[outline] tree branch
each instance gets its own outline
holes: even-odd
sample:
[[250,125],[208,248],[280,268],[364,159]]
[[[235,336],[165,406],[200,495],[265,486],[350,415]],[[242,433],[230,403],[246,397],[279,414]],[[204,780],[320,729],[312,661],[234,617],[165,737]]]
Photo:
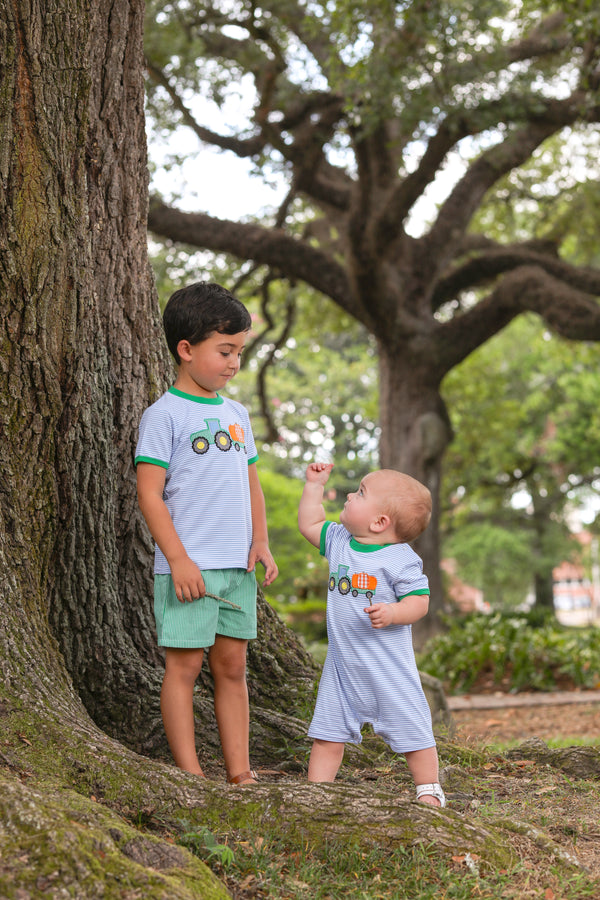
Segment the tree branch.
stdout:
[[279,433],[270,410],[266,379],[268,371],[272,365],[278,349],[284,345],[291,332],[294,319],[295,308],[292,300],[288,300],[286,307],[286,321],[279,337],[269,352],[266,359],[260,367],[257,376],[257,387],[260,404],[261,413],[267,425],[266,441],[273,443],[279,439]]
[[[527,126],[519,132],[513,133],[503,142],[478,158],[455,188],[438,215],[439,230],[446,228],[443,219],[455,218],[457,209],[463,211],[463,230],[486,192],[502,175],[526,161],[536,147],[559,128],[574,121],[580,113],[576,106],[580,99],[565,102],[565,109],[559,109],[559,102],[552,100],[547,103],[545,114],[540,117],[540,99],[537,95],[525,97],[515,91],[499,99],[480,104],[474,109],[462,109],[448,114],[429,141],[417,169],[399,182],[382,212],[378,226],[378,246],[383,250],[390,244],[413,205],[436,178],[447,155],[460,141],[469,136],[475,136],[500,125],[526,121]],[[532,142],[532,128],[538,128],[536,140]],[[432,242],[435,238],[437,223],[432,230]],[[471,201],[472,207],[465,207],[465,198]],[[479,183],[479,193],[475,192]]]
[[537,266],[553,277],[584,293],[594,295],[600,294],[600,269],[589,267],[575,267],[560,258],[553,252],[554,244],[542,241],[533,241],[525,243],[504,246],[492,245],[488,251],[472,257],[451,272],[439,281],[432,298],[432,310],[436,311],[446,302],[456,298],[463,291],[478,288],[505,273],[523,266]]
[[185,104],[162,70],[146,58],[146,68],[153,81],[163,88],[171,99],[175,108],[180,112],[183,121],[196,135],[201,141],[226,150],[232,150],[239,158],[246,158],[260,153],[266,145],[266,140],[262,134],[246,139],[242,139],[232,136],[221,135],[199,124]]
[[535,312],[556,333],[567,339],[600,341],[600,304],[588,294],[579,291],[545,271],[541,266],[527,265],[518,268],[505,276],[489,295],[466,312],[439,326],[433,336],[434,342],[431,358],[436,359],[440,378],[472,352],[508,325],[510,321],[522,312]]
[[[271,444],[279,439],[279,433],[272,415],[267,392],[266,377],[269,369],[272,365],[278,350],[284,346],[291,333],[295,317],[295,303],[293,295],[289,292],[286,298],[284,323],[278,337],[271,343],[271,347],[265,359],[259,367],[257,375],[257,389],[261,414],[266,424],[265,440]],[[269,308],[270,296],[270,284],[275,279],[270,273],[263,281],[261,288],[261,311],[267,325],[260,334],[256,336],[247,348],[247,356],[253,355],[254,348],[262,344],[275,327],[275,323]]]
[[[429,234],[426,242],[429,248],[428,255],[442,262],[452,253],[487,191],[504,175],[527,161],[536,148],[554,133],[577,120],[580,114],[578,103],[572,97],[565,101],[551,101],[547,106],[545,115],[529,122],[527,126],[511,134],[500,144],[483,154],[472,164],[441,207],[436,221]],[[443,254],[439,248],[444,248]]]
[[288,235],[279,229],[269,229],[255,224],[234,222],[220,219],[204,214],[186,213],[169,206],[156,198],[150,201],[148,225],[150,230],[158,236],[193,246],[231,254],[237,258],[269,266],[286,277],[300,279],[331,298],[350,314],[362,321],[364,313],[352,296],[347,276],[342,266],[333,258],[302,240]]

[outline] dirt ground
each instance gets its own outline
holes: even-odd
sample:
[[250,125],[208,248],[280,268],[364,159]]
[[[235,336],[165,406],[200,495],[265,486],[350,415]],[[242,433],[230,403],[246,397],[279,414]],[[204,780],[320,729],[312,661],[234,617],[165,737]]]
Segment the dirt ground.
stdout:
[[[489,763],[478,771],[463,800],[460,793],[451,796],[453,808],[467,816],[475,803],[479,814],[489,805],[493,812],[535,826],[576,863],[576,869],[600,881],[600,831],[598,827],[598,801],[600,790],[597,779],[581,780],[570,777],[556,768],[533,761],[521,748],[525,741],[536,737],[547,743],[560,740],[563,747],[594,743],[597,748],[600,737],[600,693],[593,692],[594,702],[583,702],[581,697],[553,705],[547,696],[538,704],[535,697],[528,698],[527,705],[502,706],[502,698],[495,698],[496,707],[486,708],[452,709],[458,741],[492,750],[499,745],[498,756],[491,755]],[[531,854],[531,843],[523,851],[522,864],[531,871],[533,881],[536,872],[545,874],[541,880],[521,888],[519,897],[548,897],[557,900],[576,895],[547,882],[548,863],[543,854]],[[600,896],[585,891],[581,896]],[[480,703],[482,696],[472,699]]]
[[459,710],[453,710],[452,714],[457,730],[457,734],[464,738],[470,738],[492,744],[519,743],[531,737],[538,737],[545,741],[573,739],[576,743],[597,741],[600,737],[600,701],[588,703],[565,703],[557,705],[540,705]]

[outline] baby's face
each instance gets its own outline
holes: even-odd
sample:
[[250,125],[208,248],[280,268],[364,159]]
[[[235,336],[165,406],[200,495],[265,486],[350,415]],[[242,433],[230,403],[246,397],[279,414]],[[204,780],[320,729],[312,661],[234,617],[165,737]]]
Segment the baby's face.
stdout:
[[385,506],[386,476],[381,472],[375,472],[367,474],[361,482],[356,492],[349,493],[345,504],[340,514],[340,521],[354,537],[366,537],[370,535],[369,527],[373,521],[377,519],[383,511]]

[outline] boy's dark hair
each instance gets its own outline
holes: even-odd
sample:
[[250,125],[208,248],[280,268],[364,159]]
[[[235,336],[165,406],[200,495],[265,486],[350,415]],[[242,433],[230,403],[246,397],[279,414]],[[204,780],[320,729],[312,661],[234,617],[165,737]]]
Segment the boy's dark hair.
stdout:
[[186,340],[193,345],[201,342],[215,332],[226,334],[235,334],[249,330],[251,326],[251,317],[245,306],[226,289],[217,283],[198,282],[174,292],[168,301],[163,314],[163,325],[169,349],[178,364],[180,360],[177,350],[178,343],[182,340]]

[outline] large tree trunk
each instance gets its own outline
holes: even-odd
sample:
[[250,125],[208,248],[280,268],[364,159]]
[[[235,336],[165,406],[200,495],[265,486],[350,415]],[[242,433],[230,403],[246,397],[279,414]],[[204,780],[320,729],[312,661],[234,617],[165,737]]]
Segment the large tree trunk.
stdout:
[[444,606],[439,553],[439,515],[441,463],[446,448],[451,439],[451,429],[447,413],[437,385],[431,383],[430,366],[399,353],[391,352],[384,342],[379,342],[380,395],[380,418],[382,429],[380,448],[380,460],[382,467],[394,468],[412,475],[428,487],[431,492],[434,513],[427,529],[413,544],[422,558],[425,572],[429,578],[431,594],[428,616],[413,626],[415,641],[420,644],[439,629],[439,615]]
[[[166,750],[158,703],[163,661],[156,648],[152,615],[152,546],[137,505],[132,458],[141,411],[166,388],[172,375],[146,252],[147,179],[143,102],[142,1],[99,2],[86,7],[50,0],[35,14],[24,1],[6,5],[4,97],[13,101],[2,129],[2,191],[0,206],[4,266],[0,269],[2,314],[2,425],[9,440],[0,444],[2,538],[11,586],[2,593],[4,660],[14,659],[16,645],[36,662],[33,682],[23,681],[20,691],[38,693],[40,677],[51,695],[73,697],[62,660],[91,717],[103,728],[132,747],[162,754]],[[252,652],[251,690],[255,708],[278,706],[277,691],[289,680],[310,681],[316,675],[312,661],[277,618],[262,611],[268,634]],[[207,674],[198,704],[198,730],[207,753],[218,750]],[[270,745],[286,725],[270,722],[265,714],[261,734]],[[47,633],[49,622],[61,652]]]

